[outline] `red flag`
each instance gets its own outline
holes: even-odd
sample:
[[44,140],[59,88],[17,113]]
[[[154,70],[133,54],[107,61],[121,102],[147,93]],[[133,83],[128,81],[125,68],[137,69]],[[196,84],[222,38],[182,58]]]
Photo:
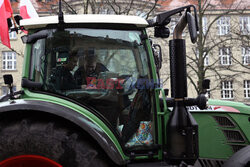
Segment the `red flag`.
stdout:
[[8,1],[10,0],[0,0],[0,34],[1,40],[3,44],[10,48],[9,32],[8,29],[7,18],[11,17],[11,16],[13,13],[10,2]]
[[35,9],[30,0],[20,0],[20,15],[21,15],[23,19],[38,17],[39,17]]
[[[39,17],[35,9],[30,0],[20,0],[20,14],[23,19],[25,19]],[[24,33],[28,34],[28,31],[23,30]]]

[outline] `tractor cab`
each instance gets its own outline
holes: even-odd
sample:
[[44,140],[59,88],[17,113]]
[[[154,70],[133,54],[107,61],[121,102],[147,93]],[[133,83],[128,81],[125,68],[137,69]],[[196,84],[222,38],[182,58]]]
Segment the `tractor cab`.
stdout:
[[[23,77],[23,83],[29,82],[39,84],[39,88],[24,84],[23,86],[35,92],[59,97],[63,99],[68,100],[81,106],[97,116],[111,128],[119,137],[125,147],[148,147],[154,143],[153,139],[155,129],[152,126],[154,103],[152,90],[160,86],[157,78],[153,78],[153,73],[150,64],[151,47],[148,47],[149,41],[146,35],[145,28],[148,24],[144,19],[133,16],[125,16],[124,19],[116,20],[116,16],[70,16],[64,15],[64,24],[59,26],[47,21],[40,22],[36,25],[31,25],[32,20],[23,20],[22,25],[29,30],[30,35],[23,37],[25,43],[31,46],[30,53],[30,61],[27,70],[27,76]],[[141,139],[136,139],[136,133],[141,129],[144,134],[137,134]],[[49,17],[49,19],[57,21],[57,18]]]

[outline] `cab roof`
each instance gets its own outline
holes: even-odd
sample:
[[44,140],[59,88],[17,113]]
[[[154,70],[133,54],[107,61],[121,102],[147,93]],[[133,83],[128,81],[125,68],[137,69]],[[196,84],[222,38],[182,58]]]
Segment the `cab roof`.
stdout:
[[[88,14],[86,15],[64,15],[64,22],[67,23],[81,23],[85,24],[90,23],[96,24],[97,23],[118,24],[131,24],[141,28],[142,27],[146,27],[148,24],[146,20],[138,16],[118,15],[98,15]],[[43,17],[27,19],[21,20],[20,24],[27,30],[29,29],[40,28],[45,27],[50,24],[58,24],[58,16],[46,16],[48,17]]]

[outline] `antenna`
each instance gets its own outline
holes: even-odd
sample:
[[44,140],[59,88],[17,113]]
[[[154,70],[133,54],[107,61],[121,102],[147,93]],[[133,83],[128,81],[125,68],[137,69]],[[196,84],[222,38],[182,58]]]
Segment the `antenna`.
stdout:
[[64,23],[64,19],[62,9],[61,0],[59,0],[59,12],[58,16],[59,24],[63,24]]

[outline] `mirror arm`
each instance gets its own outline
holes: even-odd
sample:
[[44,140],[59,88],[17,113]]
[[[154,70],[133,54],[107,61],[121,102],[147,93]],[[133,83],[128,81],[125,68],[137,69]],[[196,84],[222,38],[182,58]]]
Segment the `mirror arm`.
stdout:
[[194,5],[188,5],[183,7],[182,7],[172,10],[161,13],[156,16],[152,19],[148,19],[147,21],[149,25],[147,26],[149,27],[160,26],[164,26],[166,25],[171,21],[169,20],[171,16],[182,12],[186,9],[189,11],[190,11],[190,8],[193,8],[195,16],[196,27],[198,31],[198,27],[197,14],[196,9]]
[[178,22],[174,29],[173,35],[173,39],[182,39],[182,35],[183,31],[185,28],[187,24],[186,11],[181,17]]

